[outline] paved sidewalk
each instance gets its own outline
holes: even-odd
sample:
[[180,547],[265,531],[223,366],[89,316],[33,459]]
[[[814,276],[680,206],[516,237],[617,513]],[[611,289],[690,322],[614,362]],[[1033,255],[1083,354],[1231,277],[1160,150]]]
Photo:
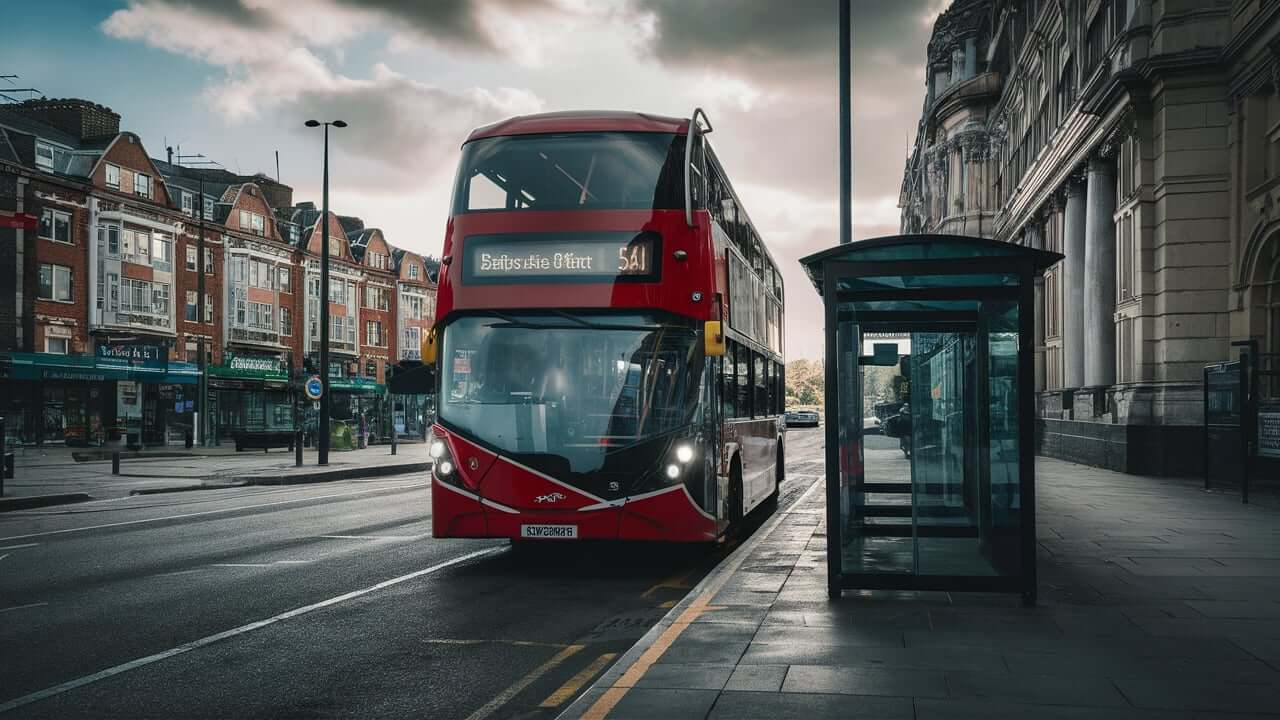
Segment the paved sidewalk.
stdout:
[[15,457],[15,477],[4,482],[4,498],[75,493],[88,493],[94,500],[126,496],[137,491],[154,492],[168,489],[278,482],[308,482],[424,470],[429,462],[426,443],[398,443],[396,456],[390,455],[390,445],[371,446],[363,450],[331,451],[328,465],[321,469],[314,449],[304,449],[302,468],[295,467],[295,453],[285,450],[235,452],[227,448],[194,449],[187,454],[172,458],[173,450],[157,450],[154,456],[122,457],[120,476],[111,475],[111,460],[76,462],[66,448],[25,449]]
[[1203,493],[1187,483],[1127,475],[1038,457],[1039,607],[1021,608],[1017,596],[934,593],[848,593],[836,603],[826,596],[824,492],[821,480],[799,503],[766,525],[713,572],[593,686],[561,718],[739,718],[1015,719],[1280,718],[1280,511],[1240,504],[1238,497]]

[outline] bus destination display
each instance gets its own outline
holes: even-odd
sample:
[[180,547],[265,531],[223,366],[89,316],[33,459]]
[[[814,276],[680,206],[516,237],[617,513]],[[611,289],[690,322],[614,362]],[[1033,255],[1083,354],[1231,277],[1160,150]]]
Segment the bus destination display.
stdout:
[[483,281],[518,281],[522,279],[575,279],[604,280],[609,278],[650,279],[655,275],[655,236],[645,233],[601,233],[584,237],[508,236],[471,237],[467,239],[465,273],[468,279]]

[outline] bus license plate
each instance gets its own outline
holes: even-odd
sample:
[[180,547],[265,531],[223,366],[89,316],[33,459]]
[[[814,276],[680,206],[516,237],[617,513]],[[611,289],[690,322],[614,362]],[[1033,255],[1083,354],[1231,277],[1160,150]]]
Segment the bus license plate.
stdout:
[[521,525],[521,537],[533,539],[576,539],[578,535],[578,527],[574,525]]

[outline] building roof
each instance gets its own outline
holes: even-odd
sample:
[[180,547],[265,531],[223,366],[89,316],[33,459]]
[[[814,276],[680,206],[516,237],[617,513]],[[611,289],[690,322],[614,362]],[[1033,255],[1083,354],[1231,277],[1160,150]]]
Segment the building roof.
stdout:
[[[1025,261],[1037,271],[1042,271],[1063,258],[1062,254],[980,237],[920,233],[894,235],[867,239],[840,245],[802,257],[800,261],[819,295],[824,293],[824,267],[828,262],[861,263],[873,266],[877,263],[893,263],[894,267],[914,262],[945,261],[966,258],[1017,258]],[[930,275],[926,273],[915,275],[899,270],[884,270],[883,277],[902,276],[903,287]],[[986,283],[962,275],[957,277],[978,285]]]
[[466,142],[489,137],[515,135],[572,132],[628,132],[687,133],[689,122],[688,118],[677,118],[634,112],[612,111],[565,111],[513,117],[473,130]]
[[70,148],[81,148],[81,141],[75,136],[53,126],[30,117],[11,111],[0,105],[0,126],[23,134],[30,135]]

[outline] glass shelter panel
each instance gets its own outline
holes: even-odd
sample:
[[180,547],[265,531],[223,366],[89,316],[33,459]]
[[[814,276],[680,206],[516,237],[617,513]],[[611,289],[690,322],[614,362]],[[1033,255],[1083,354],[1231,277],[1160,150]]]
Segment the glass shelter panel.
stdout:
[[[1018,305],[1012,300],[933,300],[924,314],[916,301],[841,302],[837,329],[840,472],[839,503],[842,573],[846,576],[894,574],[951,578],[1017,576],[1021,571],[1021,519],[1018,408]],[[882,352],[885,344],[896,346],[896,359]]]

